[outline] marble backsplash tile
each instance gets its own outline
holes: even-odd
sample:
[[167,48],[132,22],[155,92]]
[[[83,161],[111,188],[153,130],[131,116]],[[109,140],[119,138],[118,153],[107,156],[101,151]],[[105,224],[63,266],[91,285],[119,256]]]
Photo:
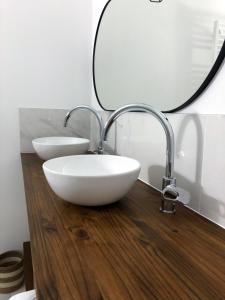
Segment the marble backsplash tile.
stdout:
[[74,136],[79,137],[90,138],[90,113],[85,111],[78,111],[73,114],[70,119],[66,128],[64,128],[63,123],[67,110],[61,109],[50,109],[28,108],[20,108],[19,111],[20,133],[20,146],[21,152],[25,153],[34,152],[32,145],[32,140],[35,138],[49,136]]

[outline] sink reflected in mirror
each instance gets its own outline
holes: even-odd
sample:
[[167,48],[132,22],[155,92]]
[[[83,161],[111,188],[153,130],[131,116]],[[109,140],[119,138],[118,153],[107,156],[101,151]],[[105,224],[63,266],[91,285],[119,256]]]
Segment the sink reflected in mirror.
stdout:
[[43,164],[43,168],[47,181],[54,192],[61,198],[72,203],[84,206],[96,206],[109,204],[118,201],[126,195],[138,178],[141,167],[139,162],[135,159],[113,155],[79,155],[75,156],[70,156],[53,159],[48,161]]
[[59,137],[45,137],[34,139],[32,142],[34,149],[40,158],[44,160],[48,160],[53,158],[71,155],[77,155],[86,153],[88,151],[90,142],[88,139],[75,137],[61,137],[57,136]]

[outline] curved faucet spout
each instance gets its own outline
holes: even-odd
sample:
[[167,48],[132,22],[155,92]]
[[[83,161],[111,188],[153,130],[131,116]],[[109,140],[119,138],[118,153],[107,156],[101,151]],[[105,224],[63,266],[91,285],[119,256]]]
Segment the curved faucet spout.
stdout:
[[166,136],[167,147],[166,154],[166,168],[165,175],[162,181],[162,201],[160,210],[164,213],[175,213],[176,209],[175,203],[179,198],[179,194],[176,189],[176,179],[172,177],[173,173],[174,163],[174,135],[172,127],[167,118],[164,114],[156,110],[150,106],[145,104],[130,104],[120,108],[113,113],[109,118],[105,125],[103,130],[101,140],[102,138],[102,146],[104,141],[106,141],[108,132],[110,128],[116,119],[122,115],[127,112],[144,112],[149,113],[155,117],[161,124],[165,132]]
[[103,152],[102,135],[104,126],[103,125],[103,121],[101,116],[98,111],[89,106],[85,105],[80,105],[78,106],[77,106],[73,109],[69,111],[66,115],[65,119],[64,120],[64,127],[66,127],[69,120],[71,116],[75,111],[80,110],[87,110],[94,114],[95,115],[99,125],[100,133],[100,140],[97,152],[100,154],[104,153]]
[[167,147],[166,154],[166,168],[165,177],[169,179],[172,178],[173,169],[174,165],[174,135],[172,127],[167,118],[164,114],[150,106],[145,104],[130,104],[122,107],[117,110],[113,113],[112,114],[106,123],[103,130],[102,135],[102,144],[104,140],[105,141],[106,141],[108,132],[111,126],[118,117],[127,112],[144,112],[149,113],[155,117],[161,124],[165,132],[166,136]]

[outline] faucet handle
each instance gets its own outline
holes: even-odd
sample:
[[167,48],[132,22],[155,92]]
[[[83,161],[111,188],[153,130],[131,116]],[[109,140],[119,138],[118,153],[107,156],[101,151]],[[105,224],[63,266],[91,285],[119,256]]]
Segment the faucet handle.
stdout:
[[163,189],[162,194],[162,195],[165,200],[172,201],[178,201],[179,199],[179,192],[177,190],[175,185],[172,184],[167,186]]
[[97,155],[101,154],[99,155],[104,154],[104,149],[103,148],[99,146],[96,150],[93,151],[94,154],[99,154]]
[[163,180],[162,198],[160,211],[164,213],[173,213],[173,215],[176,211],[176,203],[179,199],[179,192],[177,191],[176,184],[176,179],[174,178],[168,178],[164,177]]
[[104,154],[104,150],[103,147],[99,146],[97,149],[97,154]]

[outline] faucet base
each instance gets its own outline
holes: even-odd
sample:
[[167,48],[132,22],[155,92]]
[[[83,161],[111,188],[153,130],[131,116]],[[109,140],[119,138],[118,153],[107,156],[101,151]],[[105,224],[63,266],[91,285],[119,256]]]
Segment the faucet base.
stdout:
[[161,202],[160,212],[168,214],[175,214],[176,212],[176,203],[172,201],[166,201],[164,198]]
[[104,154],[104,151],[102,147],[98,147],[97,151],[95,152],[98,154]]

